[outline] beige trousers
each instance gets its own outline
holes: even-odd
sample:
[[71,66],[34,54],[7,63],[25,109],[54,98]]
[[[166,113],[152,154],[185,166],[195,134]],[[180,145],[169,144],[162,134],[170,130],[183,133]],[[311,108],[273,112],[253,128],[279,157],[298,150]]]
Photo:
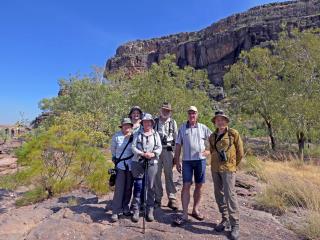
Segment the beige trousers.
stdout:
[[155,198],[156,202],[161,202],[163,195],[162,179],[161,178],[162,174],[162,170],[164,172],[165,180],[165,186],[167,195],[169,200],[175,200],[176,198],[175,193],[176,195],[176,189],[173,180],[173,152],[171,151],[167,151],[167,149],[163,148],[158,164],[158,171],[156,176],[155,187]]

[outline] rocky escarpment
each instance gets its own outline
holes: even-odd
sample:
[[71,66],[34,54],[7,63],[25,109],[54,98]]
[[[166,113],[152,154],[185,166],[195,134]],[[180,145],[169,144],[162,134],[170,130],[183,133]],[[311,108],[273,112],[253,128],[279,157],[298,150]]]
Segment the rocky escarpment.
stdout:
[[106,64],[105,73],[106,77],[120,69],[124,71],[129,75],[146,70],[153,62],[158,62],[167,54],[175,54],[177,63],[181,68],[186,65],[190,65],[198,69],[206,69],[212,84],[219,87],[223,86],[223,76],[227,70],[226,66],[233,64],[236,60],[242,50],[247,50],[255,46],[271,40],[277,40],[279,32],[285,29],[289,29],[295,27],[302,29],[306,29],[314,27],[320,27],[320,1],[316,0],[303,0],[298,1],[291,1],[280,3],[274,3],[256,7],[250,9],[246,12],[230,16],[204,29],[197,32],[183,33],[147,40],[140,40],[129,42],[119,47],[116,51],[116,55],[108,60]]

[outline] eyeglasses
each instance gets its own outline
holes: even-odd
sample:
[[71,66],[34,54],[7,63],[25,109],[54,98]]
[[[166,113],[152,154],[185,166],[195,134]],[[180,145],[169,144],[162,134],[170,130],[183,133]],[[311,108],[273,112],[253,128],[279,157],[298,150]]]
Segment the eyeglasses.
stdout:
[[198,112],[190,111],[189,110],[188,115],[196,115],[197,113]]

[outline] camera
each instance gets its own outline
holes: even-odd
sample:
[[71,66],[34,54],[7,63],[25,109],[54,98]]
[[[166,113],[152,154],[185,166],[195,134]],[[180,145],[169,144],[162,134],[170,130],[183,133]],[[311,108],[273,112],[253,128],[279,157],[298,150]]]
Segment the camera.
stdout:
[[170,147],[168,146],[173,147],[175,145],[175,141],[174,140],[168,141],[168,140],[166,135],[164,135],[161,139],[162,146],[166,146]]
[[224,162],[227,161],[227,155],[225,151],[223,150],[219,152],[219,154],[220,160]]
[[117,173],[117,170],[113,168],[114,169],[108,169],[108,174],[110,175],[109,180],[109,186],[111,187],[115,186],[116,177]]
[[168,144],[167,137],[168,136],[163,136],[161,140],[162,145],[165,146]]
[[108,169],[108,174],[111,175],[115,175],[116,173],[116,169],[112,168],[113,169]]

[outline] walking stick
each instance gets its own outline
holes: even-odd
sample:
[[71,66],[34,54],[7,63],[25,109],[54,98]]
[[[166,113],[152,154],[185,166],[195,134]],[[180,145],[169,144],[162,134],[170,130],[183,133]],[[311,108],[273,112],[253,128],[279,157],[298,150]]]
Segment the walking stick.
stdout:
[[143,220],[143,234],[145,234],[145,230],[146,228],[145,223],[146,225],[147,209],[147,200],[148,184],[148,159],[144,159],[144,201],[143,205],[144,209]]

